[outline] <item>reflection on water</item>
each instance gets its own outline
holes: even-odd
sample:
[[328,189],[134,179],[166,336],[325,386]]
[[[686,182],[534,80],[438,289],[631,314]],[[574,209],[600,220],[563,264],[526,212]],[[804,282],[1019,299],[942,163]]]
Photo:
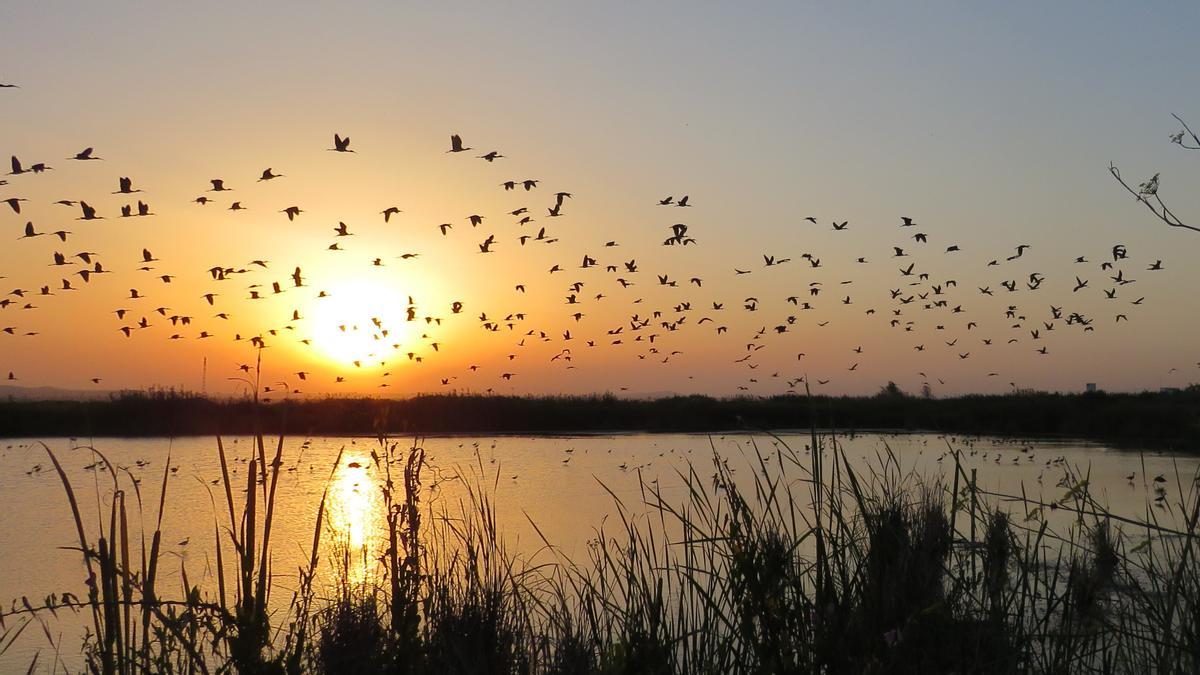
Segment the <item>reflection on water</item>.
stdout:
[[364,583],[371,571],[371,563],[383,552],[379,550],[379,526],[382,521],[381,502],[379,487],[375,480],[370,458],[347,453],[335,471],[327,505],[329,516],[327,536],[342,561],[342,569],[350,583]]
[[[459,467],[494,499],[498,529],[511,551],[526,555],[544,552],[543,535],[563,556],[582,561],[605,518],[615,517],[614,497],[634,510],[643,502],[638,478],[655,485],[667,501],[686,499],[688,492],[680,477],[691,464],[699,476],[711,475],[714,448],[740,476],[750,477],[758,449],[771,456],[781,441],[803,455],[808,435],[783,433],[778,439],[735,434],[638,434],[570,437],[430,438],[420,442],[431,462],[421,506],[455,505],[466,496],[464,483],[452,479]],[[847,462],[857,470],[869,470],[886,447],[905,471],[945,479],[954,466],[947,448],[960,449],[965,471],[977,470],[979,488],[1054,502],[1069,489],[1060,483],[1067,465],[1088,478],[1093,495],[1116,513],[1136,518],[1150,515],[1167,525],[1180,519],[1182,502],[1200,463],[1195,456],[1126,452],[1082,442],[874,433],[840,438]],[[272,534],[272,569],[282,588],[290,588],[297,570],[308,565],[319,503],[327,497],[317,587],[330,587],[340,575],[354,584],[375,582],[381,572],[378,560],[387,550],[385,505],[381,491],[389,464],[375,441],[356,438],[286,438]],[[69,591],[80,596],[83,577],[70,508],[43,448],[33,439],[0,440],[0,604]],[[218,486],[216,514],[208,491],[222,475],[214,439],[200,437],[180,439],[96,439],[91,442],[124,474],[141,481],[141,496],[158,495],[169,448],[172,464],[162,524],[164,546],[160,588],[178,592],[182,566],[189,570],[190,582],[209,592],[216,587],[213,522],[228,522]],[[86,528],[97,528],[96,505],[112,499],[111,487],[92,453],[70,439],[48,439],[76,489]],[[249,439],[225,439],[234,485],[244,485],[249,460],[258,455]],[[25,668],[35,650],[46,650],[45,640],[31,631],[0,662],[0,673]],[[75,651],[87,617],[61,612],[54,629],[63,631],[63,649]],[[158,514],[156,498],[150,498],[140,516],[131,513],[131,530],[153,532]],[[1027,514],[1019,502],[1004,504],[1021,521]],[[402,466],[391,464],[393,480],[400,489]],[[287,604],[291,593],[276,593],[271,602]],[[242,495],[236,490],[233,498],[240,513]]]

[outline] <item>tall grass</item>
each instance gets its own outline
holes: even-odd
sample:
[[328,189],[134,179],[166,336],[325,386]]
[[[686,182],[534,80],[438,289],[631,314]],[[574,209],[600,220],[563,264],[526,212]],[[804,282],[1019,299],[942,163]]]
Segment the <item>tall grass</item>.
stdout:
[[[529,559],[508,550],[493,497],[499,470],[489,473],[483,462],[427,482],[427,460],[418,440],[409,447],[381,436],[373,453],[386,545],[378,559],[359,560],[327,537],[326,496],[317,505],[311,549],[285,611],[272,611],[272,536],[284,438],[272,445],[257,435],[240,505],[222,439],[217,439],[223,501],[213,522],[217,589],[193,586],[182,562],[177,593],[160,588],[162,515],[169,506],[169,471],[164,470],[153,532],[132,532],[130,511],[143,509],[138,484],[105,461],[112,489],[95,526],[88,525],[68,475],[47,447],[73,513],[88,588],[78,597],[67,595],[0,614],[0,653],[46,613],[67,606],[90,617],[83,670],[94,673],[516,673],[1059,673],[1200,672],[1200,566],[1196,552],[1200,493],[1181,482],[1177,505],[1162,500],[1137,519],[1110,514],[1090,492],[1087,478],[1063,466],[1062,497],[1051,502],[983,490],[952,448],[954,470],[938,481],[907,473],[886,445],[867,469],[854,468],[834,436],[812,433],[806,448],[791,448],[779,438],[746,454],[750,475],[736,476],[732,463],[714,450],[709,468],[687,464],[675,471],[682,495],[668,498],[657,481],[643,482],[635,504],[609,489],[617,517],[598,526],[584,560],[569,561],[543,536],[544,549]],[[457,499],[430,499],[432,484],[455,480]],[[1158,513],[1178,510],[1177,527],[1159,522]],[[332,585],[317,582],[323,564],[334,570]]]

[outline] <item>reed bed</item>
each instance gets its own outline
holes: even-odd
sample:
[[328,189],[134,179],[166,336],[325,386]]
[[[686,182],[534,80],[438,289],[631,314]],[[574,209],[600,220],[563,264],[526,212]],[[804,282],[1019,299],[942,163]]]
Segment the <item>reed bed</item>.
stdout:
[[[171,473],[165,469],[152,506],[154,521],[141,521],[144,505],[138,483],[105,461],[109,493],[94,522],[51,447],[44,448],[60,479],[77,528],[80,563],[89,581],[80,592],[50,596],[39,603],[26,599],[0,615],[0,654],[39,628],[56,651],[49,624],[55,612],[79,612],[89,620],[79,671],[104,675],[132,673],[1200,673],[1200,492],[1180,480],[1177,504],[1162,500],[1138,519],[1110,514],[1088,489],[1088,478],[1063,467],[1061,499],[1040,503],[1025,496],[987,492],[950,447],[955,469],[939,481],[908,474],[885,446],[869,470],[854,469],[834,436],[813,432],[805,448],[774,440],[770,450],[754,447],[752,472],[740,475],[714,449],[710,466],[687,465],[676,472],[683,496],[666,497],[656,482],[642,482],[638,503],[626,503],[610,490],[618,517],[598,526],[583,560],[568,560],[543,536],[544,548],[531,558],[510,554],[500,530],[493,496],[499,472],[488,473],[483,463],[432,479],[419,439],[410,445],[380,436],[372,456],[387,544],[381,557],[360,560],[330,538],[325,494],[318,502],[309,558],[297,571],[291,591],[281,591],[271,563],[277,489],[285,445],[258,434],[243,485],[233,481],[221,437],[219,491],[214,496],[215,589],[196,585],[181,561],[178,588],[163,588],[162,515],[170,506]],[[428,500],[430,483],[455,480],[459,499]],[[65,669],[55,654],[29,667]],[[323,565],[336,570],[333,583],[318,580]],[[1156,513],[1175,510],[1180,517],[1161,524]],[[154,522],[154,530],[133,532],[136,522]],[[291,593],[287,602],[272,602],[272,593]]]

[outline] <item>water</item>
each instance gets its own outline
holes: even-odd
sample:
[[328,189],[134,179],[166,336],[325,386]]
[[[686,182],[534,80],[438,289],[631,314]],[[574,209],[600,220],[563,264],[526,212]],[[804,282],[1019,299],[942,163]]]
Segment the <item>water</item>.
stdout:
[[[164,471],[168,474],[160,596],[181,595],[181,571],[204,589],[215,589],[214,529],[229,526],[215,439],[205,438],[174,439],[11,439],[0,441],[0,604],[26,597],[36,606],[48,594],[66,591],[85,597],[84,575],[75,528],[64,489],[41,442],[56,452],[76,492],[92,544],[114,493],[113,480],[89,444],[115,464],[127,495],[133,533],[141,531],[137,502],[129,477],[138,479],[146,532],[153,532]],[[612,495],[636,511],[643,497],[639,479],[657,487],[669,502],[686,496],[679,472],[690,462],[707,484],[715,448],[748,482],[755,447],[773,453],[777,440],[761,435],[624,434],[576,436],[437,437],[420,440],[430,464],[425,474],[424,502],[455,508],[466,492],[454,477],[465,475],[494,495],[500,526],[512,550],[528,556],[547,556],[543,540],[531,523],[566,557],[583,561],[587,543],[616,511]],[[1088,477],[1091,492],[1115,514],[1137,518],[1152,512],[1163,522],[1177,521],[1180,492],[1187,490],[1200,465],[1200,458],[1116,449],[1087,442],[946,437],[929,434],[871,434],[840,439],[849,460],[860,467],[877,466],[886,445],[905,469],[927,477],[949,476],[954,461],[944,456],[948,447],[961,448],[965,469],[977,468],[979,488],[1051,502],[1064,496],[1062,461]],[[286,603],[295,585],[296,570],[308,560],[318,502],[328,485],[329,535],[347,541],[368,561],[381,553],[380,471],[371,458],[379,443],[371,438],[285,439],[273,534],[275,603]],[[33,626],[0,662],[0,670],[22,669],[40,649],[43,664],[52,659],[45,634]],[[258,454],[249,438],[225,438],[239,513],[249,460]],[[67,617],[47,623],[68,664],[76,664],[82,617]],[[802,454],[809,440],[807,433],[783,433],[781,439]],[[1157,487],[1166,490],[1168,508],[1153,507]],[[332,572],[327,548],[321,569],[326,581]],[[1022,505],[1009,506],[1018,520],[1023,519]],[[404,450],[414,439],[397,439]],[[1161,473],[1167,483],[1152,481]]]

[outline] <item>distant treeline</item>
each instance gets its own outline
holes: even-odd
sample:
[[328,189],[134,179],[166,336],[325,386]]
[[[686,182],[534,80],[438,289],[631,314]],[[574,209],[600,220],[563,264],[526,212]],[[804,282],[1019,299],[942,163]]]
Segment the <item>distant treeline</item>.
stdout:
[[172,392],[123,392],[101,401],[35,401],[13,400],[0,402],[0,437],[70,436],[180,436],[263,432],[316,435],[494,433],[550,433],[618,431],[695,432],[803,428],[918,430],[965,434],[1056,435],[1133,443],[1181,445],[1200,450],[1200,388],[1158,393],[1098,393],[1075,394],[1029,393],[933,398],[908,396],[893,388],[869,397],[796,396],[717,398],[695,395],[642,400],[607,395],[530,397],[466,395],[423,395],[405,399],[349,398],[290,399],[258,404],[248,400],[207,398],[195,394]]

